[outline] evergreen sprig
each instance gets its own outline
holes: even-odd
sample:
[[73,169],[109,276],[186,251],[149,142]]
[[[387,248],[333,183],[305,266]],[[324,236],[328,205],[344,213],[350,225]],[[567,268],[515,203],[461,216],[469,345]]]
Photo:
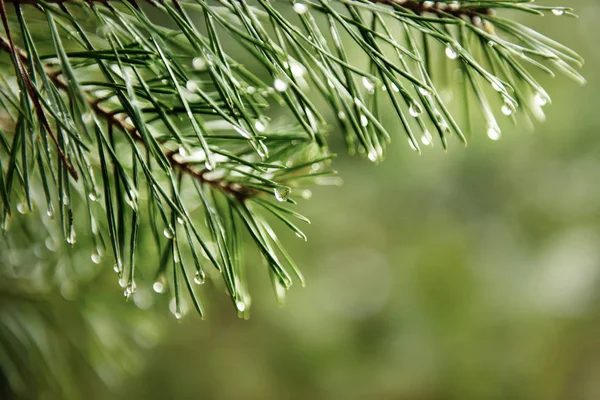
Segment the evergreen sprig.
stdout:
[[[552,75],[558,70],[579,82],[585,82],[576,69],[584,63],[575,52],[528,27],[501,15],[505,11],[574,16],[570,8],[540,6],[531,1],[468,1],[338,0],[295,1],[115,0],[0,0],[0,15],[4,30],[0,37],[0,223],[7,236],[15,214],[44,209],[39,218],[57,218],[62,237],[73,246],[78,231],[93,236],[92,260],[97,263],[109,251],[127,299],[136,291],[136,254],[141,230],[150,227],[160,261],[154,273],[156,291],[173,293],[173,313],[180,318],[185,292],[202,316],[193,283],[203,284],[210,264],[218,270],[240,316],[248,317],[250,303],[241,240],[250,237],[266,263],[277,295],[281,298],[294,279],[305,282],[269,222],[278,221],[306,240],[298,224],[309,220],[288,208],[309,184],[339,184],[330,166],[327,117],[331,111],[350,152],[363,155],[373,162],[380,162],[393,135],[382,123],[382,110],[392,108],[413,150],[439,142],[445,149],[452,134],[465,143],[467,136],[443,99],[444,71],[457,68],[463,83],[454,87],[464,95],[462,126],[469,126],[469,101],[482,113],[490,139],[500,139],[499,114],[516,121],[516,110],[526,119],[543,117],[542,108],[551,98],[535,78],[534,69]],[[260,66],[257,76],[235,59],[232,40]],[[326,112],[310,93],[315,91],[328,105]],[[271,120],[272,110],[295,121],[286,125],[284,116]]]

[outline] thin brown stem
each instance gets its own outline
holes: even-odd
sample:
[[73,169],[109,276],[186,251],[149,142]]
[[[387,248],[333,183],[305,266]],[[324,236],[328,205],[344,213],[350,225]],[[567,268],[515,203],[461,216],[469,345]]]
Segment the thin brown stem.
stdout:
[[[199,169],[192,164],[178,159],[177,154],[161,146],[162,151],[172,167],[196,179],[217,189],[230,194],[241,200],[245,199],[255,194],[253,189],[243,187],[238,184],[219,179],[209,179],[206,175],[208,171],[205,169]],[[89,106],[96,115],[101,118],[107,123],[127,134],[135,141],[140,143],[145,144],[142,136],[138,129],[127,121],[127,116],[122,113],[115,113],[107,107],[102,105],[100,99],[96,98],[89,92],[84,90],[83,93]],[[64,91],[68,91],[68,85],[63,76],[60,70],[54,69],[46,64],[44,67],[44,71],[52,83],[59,89]],[[5,38],[0,35],[0,47],[8,51],[14,51],[18,59],[21,64],[26,64],[28,60],[28,55],[24,50],[17,46],[12,44]]]
[[370,2],[384,4],[409,10],[419,15],[427,13],[436,14],[441,16],[450,15],[461,18],[462,17],[473,18],[477,16],[485,15],[493,13],[493,9],[482,7],[468,7],[468,2],[466,7],[458,2],[428,1],[400,0],[370,0]]
[[[8,21],[8,16],[4,0],[0,0],[0,16],[6,34],[6,38],[0,36],[0,46],[10,53],[14,61],[15,72],[20,76],[24,83],[27,94],[31,100],[42,126],[50,136],[56,147],[57,152],[67,169],[70,175],[76,180],[79,178],[76,170],[69,160],[67,155],[64,152],[59,143],[56,135],[53,131],[51,126],[39,100],[30,77],[24,66],[27,60],[26,53],[15,45],[12,37]],[[16,4],[18,13],[20,5]]]

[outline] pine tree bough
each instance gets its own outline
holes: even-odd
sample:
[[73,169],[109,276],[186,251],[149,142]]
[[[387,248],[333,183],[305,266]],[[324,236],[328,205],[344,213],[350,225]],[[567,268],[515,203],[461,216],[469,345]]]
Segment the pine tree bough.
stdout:
[[[205,177],[206,170],[202,171],[198,171],[190,164],[177,159],[176,151],[162,150],[172,166],[190,175],[201,182],[208,184],[221,190],[227,191],[242,200],[253,193],[252,190],[239,187],[216,179],[212,180]],[[116,114],[103,107],[99,99],[95,98],[89,93],[84,90],[84,95],[90,107],[96,115],[104,119],[107,123],[128,134],[137,142],[144,143],[144,140],[137,129],[126,121],[126,115],[122,113]],[[52,70],[50,66],[45,66],[44,70],[49,78],[54,84],[58,88],[64,91],[68,91],[68,86],[62,77],[60,70]],[[15,49],[23,64],[27,64],[28,60],[26,53],[21,48],[14,46]],[[0,47],[9,52],[11,51],[11,46],[8,40],[0,35]]]
[[[255,1],[153,0],[146,1],[0,0],[3,31],[0,35],[0,223],[6,235],[17,235],[23,223],[14,214],[44,209],[52,217],[58,207],[59,234],[73,246],[76,229],[90,231],[93,244],[92,260],[97,263],[106,250],[110,251],[127,299],[136,291],[136,258],[140,229],[150,228],[160,262],[149,272],[155,276],[154,289],[172,294],[174,315],[182,317],[186,292],[197,310],[202,313],[192,282],[202,283],[211,264],[219,273],[240,316],[249,316],[250,299],[241,242],[246,235],[253,240],[264,261],[280,301],[292,282],[292,272],[303,283],[303,278],[274,231],[266,215],[305,238],[293,220],[309,221],[284,205],[294,204],[293,195],[310,196],[305,187],[314,184],[337,184],[326,139],[333,124],[342,135],[350,152],[380,163],[393,136],[380,118],[384,106],[393,110],[405,139],[416,152],[437,142],[446,148],[453,136],[462,142],[483,123],[489,139],[500,139],[502,118],[514,122],[544,118],[542,107],[551,100],[532,70],[552,75],[556,69],[581,83],[585,82],[576,69],[584,63],[577,53],[524,25],[501,16],[503,9],[539,14],[574,15],[569,7],[543,7],[528,1],[319,0],[314,2]],[[448,90],[462,95],[461,119],[455,118],[444,95]],[[457,71],[458,86],[441,79],[448,69]],[[240,60],[254,60],[257,76],[236,59],[242,53]],[[471,107],[482,114],[478,119],[468,112]],[[329,107],[314,105],[317,96]],[[89,226],[75,215],[88,216]],[[151,19],[145,10],[149,5],[154,11]],[[284,106],[272,113],[274,103]],[[353,62],[362,58],[369,64]]]

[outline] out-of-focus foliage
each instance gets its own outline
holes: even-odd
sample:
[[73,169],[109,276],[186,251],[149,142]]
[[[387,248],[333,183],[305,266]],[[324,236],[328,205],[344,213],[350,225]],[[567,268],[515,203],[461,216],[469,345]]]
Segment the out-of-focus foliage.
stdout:
[[[600,265],[600,191],[596,183],[600,170],[600,149],[597,93],[600,82],[593,72],[600,68],[600,59],[594,39],[600,35],[600,6],[593,1],[577,0],[571,3],[583,17],[556,30],[556,17],[526,21],[573,45],[587,59],[590,84],[581,90],[562,80],[544,82],[555,103],[547,109],[548,120],[532,133],[523,128],[505,129],[501,142],[488,143],[482,134],[473,136],[468,151],[455,146],[445,153],[438,145],[419,156],[401,144],[390,147],[388,161],[374,168],[344,156],[336,161],[346,186],[314,191],[319,200],[299,205],[306,216],[324,223],[307,228],[309,243],[296,242],[292,234],[282,238],[307,276],[308,286],[290,291],[285,308],[278,308],[266,289],[264,276],[251,277],[250,284],[255,292],[253,317],[247,322],[236,319],[221,293],[225,288],[208,283],[207,321],[201,322],[193,318],[156,320],[151,331],[166,329],[159,347],[145,351],[128,341],[129,350],[142,351],[147,363],[136,377],[126,363],[111,370],[117,378],[106,389],[93,378],[77,378],[86,398],[108,399],[187,398],[216,399],[471,399],[557,399],[596,400],[600,395],[600,305],[598,296]],[[49,310],[61,316],[61,329],[80,333],[79,315],[67,313],[86,303],[100,305],[108,312],[111,335],[125,341],[132,335],[125,322],[137,325],[137,301],[122,301],[121,289],[114,281],[110,265],[102,264],[101,272],[90,273],[71,298],[68,291],[50,303],[30,305],[37,315]],[[157,252],[149,238],[140,238],[140,265],[157,263]],[[158,299],[143,315],[168,314],[169,299]],[[80,347],[81,356],[69,356],[68,368],[80,371],[90,350]],[[17,246],[34,255],[33,241],[20,236]],[[74,266],[86,270],[90,253],[74,257]],[[2,315],[9,315],[8,298],[2,295]],[[389,130],[400,129],[391,117],[383,122]],[[461,98],[454,98],[449,106],[460,108]],[[79,237],[75,253],[88,239]],[[45,259],[51,262],[53,252],[43,250]],[[249,252],[248,263],[261,261]],[[486,132],[483,123],[472,130]],[[25,257],[20,265],[32,264]]]
[[506,130],[502,141],[489,143],[479,134],[466,150],[454,148],[445,153],[438,146],[419,156],[400,145],[393,147],[386,162],[377,167],[358,166],[352,158],[342,157],[336,162],[346,184],[341,188],[319,190],[303,209],[311,219],[327,218],[327,223],[307,230],[309,242],[292,250],[306,274],[308,286],[291,292],[285,308],[279,309],[267,295],[256,298],[254,316],[247,322],[238,321],[219,308],[208,311],[209,324],[189,320],[173,325],[171,339],[158,349],[148,370],[120,390],[118,398],[137,399],[162,397],[216,399],[428,399],[596,400],[600,395],[600,246],[600,191],[596,182],[600,174],[598,101],[600,57],[594,39],[600,35],[600,3],[580,0],[571,2],[582,18],[559,29],[555,17],[527,20],[577,48],[587,60],[589,85],[580,90],[564,80],[544,80],[554,100],[546,123],[537,125],[534,134],[524,129]]
[[9,393],[26,398],[46,398],[77,399],[84,393],[100,387],[113,387],[141,369],[145,361],[144,350],[156,345],[163,329],[153,313],[144,311],[152,306],[153,297],[147,289],[142,288],[131,298],[138,308],[128,306],[116,290],[111,290],[113,279],[102,273],[101,266],[91,262],[88,249],[64,247],[47,234],[47,227],[40,227],[38,216],[29,215],[23,217],[9,238],[4,237],[0,243],[0,368],[3,379],[1,394],[11,399]]

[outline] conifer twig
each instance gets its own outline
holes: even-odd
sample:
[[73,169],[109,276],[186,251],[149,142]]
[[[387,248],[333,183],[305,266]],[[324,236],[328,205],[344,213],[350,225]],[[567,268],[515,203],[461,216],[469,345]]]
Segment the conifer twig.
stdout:
[[44,128],[49,135],[56,146],[57,153],[64,163],[71,176],[76,180],[79,178],[77,172],[59,145],[57,137],[49,123],[48,119],[45,114],[33,87],[33,84],[25,68],[22,56],[25,53],[15,45],[11,35],[6,7],[4,0],[0,0],[0,18],[2,21],[7,38],[0,37],[2,47],[10,53],[14,59],[15,63],[15,69],[21,78],[25,86],[28,95],[33,103],[36,113],[40,119]]
[[[198,170],[193,166],[188,163],[177,159],[176,152],[161,148],[162,152],[167,158],[173,167],[191,176],[200,182],[205,183],[215,188],[229,193],[242,200],[256,192],[249,188],[244,188],[238,184],[234,184],[218,179],[210,179],[206,177],[206,169]],[[128,134],[136,141],[140,143],[145,144],[144,140],[136,127],[126,121],[126,115],[122,113],[117,114],[102,106],[100,99],[94,98],[90,92],[84,90],[83,92],[86,100],[91,109],[99,116],[103,118],[106,122],[119,130]],[[64,91],[68,91],[68,86],[64,79],[60,70],[54,70],[45,63],[44,68],[45,73],[55,86]],[[8,39],[0,35],[0,47],[8,51],[14,50],[19,59],[20,65],[26,64],[28,60],[26,52],[16,45],[12,45]],[[56,137],[51,133],[54,139]],[[33,96],[37,96],[34,92]],[[76,170],[72,171],[76,174]]]
[[[13,198],[33,208],[34,179],[41,182],[49,216],[58,197],[63,238],[74,244],[74,211],[87,208],[96,246],[108,235],[118,275],[128,298],[135,289],[135,257],[141,218],[138,199],[147,198],[148,219],[161,261],[153,271],[159,292],[169,286],[175,301],[175,315],[181,317],[182,290],[185,286],[197,310],[202,314],[182,261],[182,244],[193,260],[198,283],[205,279],[197,248],[217,268],[240,316],[247,316],[250,300],[240,243],[243,236],[251,237],[267,266],[278,297],[292,284],[291,272],[302,277],[263,214],[272,215],[301,239],[307,238],[292,220],[308,220],[286,207],[306,184],[339,184],[328,165],[332,156],[328,151],[329,120],[333,119],[350,152],[379,163],[393,137],[402,137],[416,151],[439,142],[445,149],[452,137],[466,143],[472,110],[480,111],[483,129],[491,140],[499,140],[503,123],[544,118],[542,107],[551,100],[532,70],[554,75],[557,70],[581,83],[585,81],[577,70],[584,62],[576,52],[519,22],[495,14],[497,10],[513,10],[535,14],[574,15],[571,8],[542,6],[532,1],[299,0],[219,0],[216,4],[207,0],[0,0],[0,11],[6,35],[0,35],[0,48],[10,54],[18,88],[0,73],[0,100],[14,128],[0,134],[0,226],[10,219]],[[240,54],[230,54],[231,39],[256,63],[260,78],[245,67]],[[269,107],[276,102],[289,118],[270,122]],[[451,108],[445,92],[459,89],[464,105]],[[391,111],[397,122],[392,131],[383,116]],[[456,71],[460,86],[444,78],[448,71]],[[58,169],[55,164],[49,136],[58,147]],[[94,213],[102,213],[105,230],[97,227]],[[76,167],[81,177],[77,184],[68,176]],[[71,186],[84,195],[72,203]],[[452,109],[466,109],[458,121]],[[15,15],[8,15],[6,4],[14,5]],[[144,2],[153,6],[153,15],[147,14]],[[103,196],[103,208],[91,203]]]

